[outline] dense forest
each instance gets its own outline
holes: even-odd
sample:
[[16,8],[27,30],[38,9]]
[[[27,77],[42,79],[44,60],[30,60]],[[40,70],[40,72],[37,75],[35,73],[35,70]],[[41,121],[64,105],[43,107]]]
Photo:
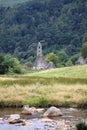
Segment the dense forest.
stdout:
[[69,57],[79,53],[81,49],[83,43],[87,41],[87,0],[32,0],[32,1],[24,3],[20,5],[17,5],[13,7],[6,7],[0,6],[0,52],[5,53],[9,53],[14,56],[19,58],[22,62],[31,61],[32,63],[35,58],[36,51],[36,47],[38,42],[41,41],[41,42],[43,46],[43,53],[46,54],[50,52],[54,52],[58,55],[61,51],[64,51]]
[[11,6],[11,7],[18,4],[28,1],[31,1],[29,0],[0,0],[0,5],[5,6]]

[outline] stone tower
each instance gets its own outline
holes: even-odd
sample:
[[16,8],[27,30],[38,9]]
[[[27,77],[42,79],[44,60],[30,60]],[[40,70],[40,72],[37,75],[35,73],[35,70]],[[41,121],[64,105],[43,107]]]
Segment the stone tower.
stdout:
[[49,63],[46,62],[42,53],[42,46],[40,42],[39,42],[37,46],[37,56],[35,62],[33,66],[33,70],[43,70],[47,68],[47,64]]
[[49,62],[49,63],[46,62],[42,53],[42,46],[40,42],[39,42],[37,46],[37,54],[36,59],[33,65],[33,70],[43,70],[48,69],[55,68],[55,66],[53,62]]
[[42,46],[40,42],[39,41],[37,48],[37,56],[42,56]]

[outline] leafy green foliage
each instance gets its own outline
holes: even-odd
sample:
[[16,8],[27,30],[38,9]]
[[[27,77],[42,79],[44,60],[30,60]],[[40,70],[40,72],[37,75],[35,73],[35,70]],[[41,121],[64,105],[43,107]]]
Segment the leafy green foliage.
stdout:
[[52,52],[52,53],[47,54],[45,57],[46,61],[50,62],[51,60],[57,67],[58,60],[58,56]]
[[77,129],[78,130],[87,130],[87,124],[84,122],[80,122],[76,125]]
[[85,58],[87,58],[87,42],[86,42],[84,43],[83,43],[82,48],[81,52],[82,50],[82,56]]
[[29,0],[0,0],[0,5],[5,6],[12,6],[16,4],[20,4],[20,3],[28,1]]
[[7,72],[7,66],[5,62],[5,59],[3,54],[0,54],[0,74],[5,74],[3,73]]
[[70,59],[66,62],[66,66],[72,66],[73,64],[71,60]]
[[65,65],[66,61],[67,63],[68,57],[68,56],[64,50],[60,51],[58,54],[59,58],[59,62],[63,65]]
[[72,56],[71,55],[70,61],[71,59],[72,64],[76,64],[75,63],[80,56],[82,54],[79,53],[77,54],[76,54]]
[[22,67],[19,61],[18,60],[18,59],[8,56],[4,56],[3,54],[0,54],[0,74],[13,73],[21,73],[22,71]]
[[42,43],[44,50],[44,54],[48,53],[53,52],[57,54],[60,50],[64,50],[67,55],[68,53],[69,57],[74,54],[76,54],[80,51],[82,42],[86,40],[87,28],[87,19],[86,21],[87,13],[87,4],[86,0],[37,0],[33,0],[31,1],[30,1],[25,4],[24,3],[18,6],[12,7],[14,8],[6,7],[1,7],[0,5],[0,52],[9,53],[17,57],[22,61],[32,61],[36,58],[35,57],[36,52],[35,52],[37,44],[35,44],[39,41],[45,41]]

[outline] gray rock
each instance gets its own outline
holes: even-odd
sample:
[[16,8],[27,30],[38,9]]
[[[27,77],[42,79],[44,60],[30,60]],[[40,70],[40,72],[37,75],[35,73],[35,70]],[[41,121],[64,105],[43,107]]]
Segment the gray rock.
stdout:
[[37,111],[38,113],[42,113],[46,110],[43,108],[38,108]]
[[16,119],[20,119],[20,115],[18,114],[14,114],[10,115],[10,118],[14,120]]
[[29,105],[24,105],[22,109],[23,109],[21,113],[21,114],[30,115],[34,115],[38,113],[42,114],[43,112],[44,114],[45,109],[43,108],[41,108],[29,107]]
[[69,108],[69,111],[77,112],[78,110],[79,109],[73,108]]
[[44,114],[44,116],[52,117],[55,116],[62,116],[62,111],[61,113],[60,109],[57,108],[53,106],[49,108]]
[[29,105],[24,105],[22,109],[24,110],[28,110],[29,109]]
[[56,68],[53,62],[52,61],[48,63],[47,68],[48,69]]
[[10,117],[8,119],[8,123],[13,124],[17,123],[21,123],[23,121],[20,119],[20,115],[18,114],[14,114],[10,115]]
[[80,56],[75,63],[77,65],[85,65],[86,63],[85,59],[81,56]]
[[22,125],[25,126],[29,126],[33,124],[29,122],[28,122],[24,120],[23,119]]
[[32,108],[24,108],[22,112],[21,113],[21,114],[30,115],[35,115],[37,113],[37,109],[34,107],[30,107]]

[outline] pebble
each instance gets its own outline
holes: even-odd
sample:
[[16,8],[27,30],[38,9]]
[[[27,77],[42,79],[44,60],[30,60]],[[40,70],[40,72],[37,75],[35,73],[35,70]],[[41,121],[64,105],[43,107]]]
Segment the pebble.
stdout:
[[52,122],[54,120],[47,118],[42,118],[42,120],[40,121],[45,122]]
[[24,126],[28,126],[32,125],[32,123],[25,121],[23,121],[22,124]]

